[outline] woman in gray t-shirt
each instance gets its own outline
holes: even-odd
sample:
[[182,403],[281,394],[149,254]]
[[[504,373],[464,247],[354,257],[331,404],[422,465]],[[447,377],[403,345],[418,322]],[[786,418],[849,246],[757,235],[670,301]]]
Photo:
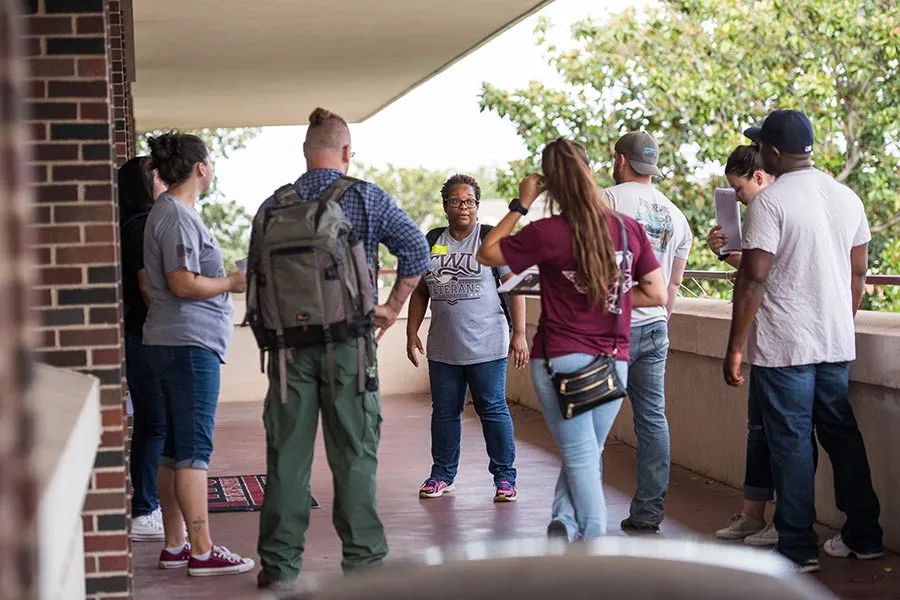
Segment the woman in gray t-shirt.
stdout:
[[[163,388],[167,421],[166,436],[159,464],[158,481],[166,542],[158,563],[163,569],[187,566],[189,575],[201,576],[241,573],[251,570],[255,563],[212,543],[208,522],[207,475],[220,382],[220,366],[225,356],[233,327],[230,293],[245,291],[245,276],[237,272],[226,276],[221,250],[199,215],[196,202],[210,188],[214,170],[207,148],[199,136],[171,133],[150,139],[152,166],[169,189],[157,199],[148,217],[144,235],[144,267],[151,303],[142,338],[149,363]],[[184,522],[188,524],[189,540],[185,540]]]
[[430,475],[418,490],[421,498],[435,498],[452,491],[460,454],[461,430],[460,416],[465,406],[468,389],[472,390],[474,406],[480,418],[489,458],[489,470],[495,482],[494,502],[516,501],[515,441],[512,421],[506,401],[507,356],[511,353],[518,369],[527,365],[528,350],[525,338],[525,309],[523,296],[511,296],[508,309],[498,292],[498,281],[512,276],[509,268],[483,267],[475,258],[483,236],[491,227],[479,225],[477,218],[480,190],[475,178],[456,174],[443,185],[441,195],[449,226],[429,233],[431,259],[429,267],[410,300],[407,336],[408,359],[416,366],[423,349],[418,333],[430,300],[431,306],[431,324],[428,335],[428,364],[433,406],[431,424],[433,466]]

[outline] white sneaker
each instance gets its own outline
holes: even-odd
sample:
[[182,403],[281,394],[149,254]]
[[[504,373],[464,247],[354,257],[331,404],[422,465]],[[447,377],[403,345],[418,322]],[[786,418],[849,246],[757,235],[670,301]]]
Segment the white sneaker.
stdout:
[[763,547],[772,546],[777,546],[779,538],[777,530],[775,528],[773,520],[769,520],[764,529],[756,534],[750,535],[744,538],[744,543],[753,546]]
[[163,527],[161,520],[158,520],[151,514],[133,518],[131,524],[130,540],[138,542],[151,541],[164,541],[165,537]]
[[870,560],[880,558],[884,555],[883,549],[875,552],[863,553],[855,551],[850,548],[843,542],[841,534],[837,534],[832,538],[826,541],[823,548],[826,553],[830,556],[840,558],[847,558],[854,557],[860,560]]
[[820,564],[818,559],[814,558],[795,565],[795,570],[797,573],[806,574],[816,573],[816,572],[820,571]]
[[740,513],[732,516],[729,520],[727,527],[716,532],[716,537],[725,540],[740,540],[760,532],[764,529],[766,525],[765,521],[756,519],[744,514]]

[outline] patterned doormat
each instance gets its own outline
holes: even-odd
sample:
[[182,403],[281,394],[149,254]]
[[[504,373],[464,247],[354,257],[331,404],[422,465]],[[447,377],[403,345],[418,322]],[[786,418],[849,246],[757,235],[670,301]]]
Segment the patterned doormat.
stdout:
[[[237,512],[257,511],[261,509],[264,496],[266,481],[266,474],[254,475],[208,477],[208,504],[210,513]],[[321,504],[312,496],[312,508],[319,508]]]

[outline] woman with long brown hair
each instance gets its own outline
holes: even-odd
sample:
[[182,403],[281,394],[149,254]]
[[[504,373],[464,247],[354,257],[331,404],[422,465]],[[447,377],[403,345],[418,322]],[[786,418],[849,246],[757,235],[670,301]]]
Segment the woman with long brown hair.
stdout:
[[[601,459],[606,437],[622,404],[621,398],[601,404],[579,415],[563,414],[558,399],[558,391],[549,374],[549,360],[557,373],[576,373],[602,356],[614,356],[616,371],[623,387],[627,381],[628,349],[632,307],[665,305],[667,297],[665,280],[643,228],[635,220],[610,210],[597,187],[585,148],[563,137],[548,144],[542,154],[542,175],[531,174],[519,184],[519,198],[510,203],[510,211],[485,239],[476,258],[489,266],[508,265],[515,274],[538,265],[541,301],[539,328],[532,347],[531,372],[535,390],[549,428],[563,457],[548,534],[570,540],[595,538],[606,533],[606,510],[601,478]],[[546,191],[550,205],[560,213],[529,224],[515,235],[511,235],[516,224],[540,194]]]

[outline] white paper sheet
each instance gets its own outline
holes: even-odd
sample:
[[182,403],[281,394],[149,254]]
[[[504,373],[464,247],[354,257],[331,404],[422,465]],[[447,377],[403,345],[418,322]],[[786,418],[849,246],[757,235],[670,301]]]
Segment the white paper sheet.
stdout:
[[537,266],[528,269],[517,275],[515,275],[505,282],[498,288],[498,292],[503,293],[508,293],[514,295],[527,295],[540,296],[540,290]]
[[719,251],[720,257],[734,252],[740,252],[742,248],[741,241],[741,217],[739,205],[734,189],[729,188],[716,188],[715,193],[716,220],[726,237],[726,243]]

